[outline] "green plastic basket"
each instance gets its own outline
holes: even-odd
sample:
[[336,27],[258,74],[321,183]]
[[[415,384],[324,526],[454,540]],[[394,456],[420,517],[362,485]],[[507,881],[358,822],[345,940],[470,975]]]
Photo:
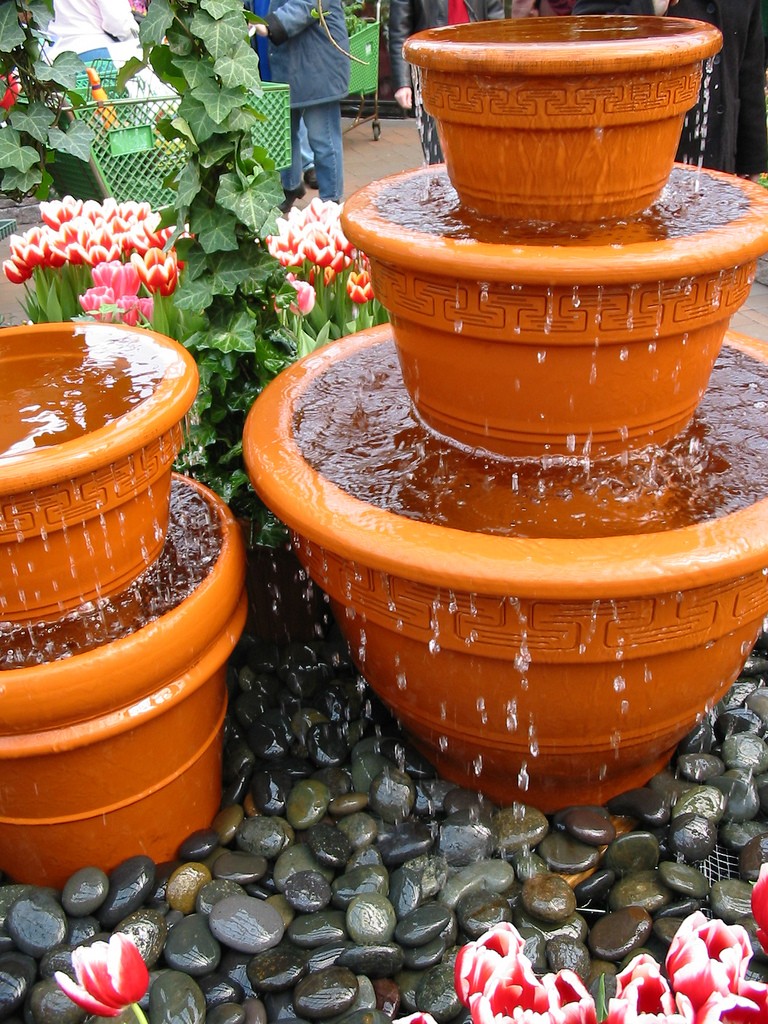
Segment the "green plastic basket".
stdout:
[[265,118],[253,129],[253,141],[264,148],[279,170],[291,164],[292,153],[291,143],[290,86],[282,83],[262,83],[263,94],[252,98],[253,107]]
[[[378,84],[379,42],[380,30],[380,22],[374,22],[350,35],[350,55],[359,59],[351,61],[349,95],[361,95],[376,92]],[[357,62],[364,60],[364,64]]]
[[[74,110],[72,115],[87,124],[95,134],[88,163],[66,154],[58,154],[50,169],[59,195],[69,194],[76,198],[101,200],[110,195],[120,202],[131,200],[148,202],[155,209],[174,203],[174,192],[166,183],[186,162],[186,150],[181,140],[168,141],[158,131],[157,124],[160,119],[173,115],[178,108],[181,99],[176,95],[159,96],[150,95],[137,99],[111,99],[105,104],[88,103]],[[264,147],[277,168],[287,167],[291,161],[289,86],[277,83],[263,83],[263,94],[252,98],[253,107],[265,116],[253,131],[254,142]]]

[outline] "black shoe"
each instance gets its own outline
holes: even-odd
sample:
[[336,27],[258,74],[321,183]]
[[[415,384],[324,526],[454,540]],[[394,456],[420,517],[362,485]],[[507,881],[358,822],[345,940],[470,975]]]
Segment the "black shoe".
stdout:
[[280,209],[283,214],[287,214],[296,201],[304,197],[306,193],[306,189],[304,185],[300,183],[296,189],[284,189],[284,200],[280,205]]
[[303,180],[306,186],[311,189],[316,190],[318,189],[318,184],[316,171],[314,167],[310,167],[303,173]]

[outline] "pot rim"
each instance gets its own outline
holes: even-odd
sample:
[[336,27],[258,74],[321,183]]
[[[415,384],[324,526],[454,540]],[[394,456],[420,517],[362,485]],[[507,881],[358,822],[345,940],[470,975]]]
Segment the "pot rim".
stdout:
[[[515,538],[476,534],[416,521],[374,507],[350,496],[308,466],[295,440],[292,427],[294,411],[308,386],[335,362],[390,339],[392,327],[384,325],[346,337],[298,361],[267,386],[248,414],[244,432],[244,459],[254,487],[271,510],[296,533],[341,556],[377,570],[424,583],[484,594],[547,598],[623,598],[696,588],[768,568],[768,499],[718,519],[660,533],[577,539]],[[768,344],[730,332],[727,343],[767,363]]]
[[634,71],[645,73],[701,61],[717,53],[722,47],[722,33],[714,26],[705,22],[671,17],[604,15],[589,15],[564,18],[506,19],[428,29],[411,36],[404,45],[404,56],[408,62],[429,71],[446,71],[452,73],[477,73],[489,78],[495,75],[526,74],[578,78],[591,74],[612,74]]
[[94,332],[109,334],[119,333],[148,339],[167,362],[163,376],[153,394],[100,428],[62,443],[0,458],[0,494],[16,494],[67,481],[113,463],[137,451],[181,422],[195,400],[199,378],[197,366],[191,354],[179,343],[154,331],[117,324],[61,322],[4,328],[0,339],[3,348],[11,352],[15,343],[22,348],[32,339],[49,335],[66,338]]
[[222,545],[212,569],[193,592],[170,611],[130,634],[80,654],[39,665],[1,671],[0,729],[4,735],[62,726],[74,722],[83,722],[110,709],[127,706],[150,698],[159,685],[164,700],[170,699],[169,685],[178,678],[193,679],[197,663],[230,623],[237,621],[245,582],[245,551],[240,527],[223,499],[196,480],[173,473],[173,477],[199,493],[218,514]]
[[676,280],[743,264],[768,252],[768,191],[760,184],[731,175],[676,163],[678,171],[717,179],[740,190],[750,202],[747,210],[725,225],[682,237],[624,244],[577,244],[557,247],[550,243],[530,244],[487,243],[473,239],[454,239],[396,225],[378,211],[379,195],[387,189],[413,179],[434,177],[435,166],[420,167],[373,182],[354,193],[345,203],[340,217],[344,233],[356,247],[375,260],[420,271],[420,275],[449,276],[453,280],[558,286]]

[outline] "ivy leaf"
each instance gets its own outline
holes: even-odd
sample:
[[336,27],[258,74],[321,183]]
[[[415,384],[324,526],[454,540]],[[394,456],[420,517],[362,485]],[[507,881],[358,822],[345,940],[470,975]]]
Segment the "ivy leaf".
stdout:
[[200,0],[200,7],[208,13],[213,19],[219,19],[229,14],[243,12],[243,6],[240,0]]
[[55,116],[52,110],[44,104],[39,102],[33,102],[29,106],[23,107],[18,105],[12,109],[10,120],[11,125],[19,131],[27,134],[40,143],[47,143],[49,129],[54,122]]
[[204,144],[200,149],[198,156],[201,167],[205,168],[209,168],[213,166],[223,159],[226,159],[232,150],[232,145],[229,139],[221,137],[213,137]]
[[241,5],[237,5],[240,7],[239,13],[231,12],[218,19],[213,18],[205,12],[199,11],[193,15],[190,25],[192,32],[199,37],[212,57],[216,60],[233,51],[239,43],[247,38],[247,25]]
[[218,126],[208,115],[204,107],[195,97],[192,93],[188,92],[183,96],[177,113],[188,122],[198,143],[207,141],[216,131]]
[[179,71],[182,75],[188,87],[195,88],[208,81],[213,81],[213,71],[209,63],[201,61],[197,56],[184,56],[176,58],[174,62]]
[[214,62],[214,70],[225,87],[243,87],[251,92],[261,92],[261,81],[259,59],[255,50],[243,40],[231,53],[223,56]]
[[243,94],[241,89],[226,89],[221,87],[213,77],[209,77],[193,89],[193,98],[202,104],[207,114],[217,125],[221,125],[235,107],[243,102]]
[[19,23],[17,9],[15,3],[0,4],[0,51],[7,53],[24,44],[25,40],[25,35]]
[[239,251],[218,254],[208,260],[208,267],[213,276],[213,290],[220,295],[232,295],[241,284],[248,280],[251,273],[251,269],[247,262],[242,259]]
[[24,170],[19,167],[11,167],[4,170],[2,176],[2,191],[9,193],[17,192],[21,194],[26,194],[42,181],[42,172],[36,155],[31,166]]
[[178,178],[177,191],[176,204],[187,207],[191,205],[193,201],[199,193],[201,188],[201,183],[199,170],[195,162],[191,160],[187,162]]
[[191,229],[197,238],[203,250],[207,253],[229,251],[237,248],[236,228],[237,224],[234,216],[225,214],[219,209],[204,208],[192,219]]
[[0,128],[0,168],[5,167],[13,167],[15,163],[15,159],[21,145],[21,140],[17,131],[10,127]]
[[162,45],[174,22],[174,15],[168,0],[153,0],[147,7],[147,13],[141,23],[139,37],[143,46]]
[[90,160],[91,147],[94,137],[94,132],[83,121],[74,121],[66,133],[55,127],[50,130],[48,138],[49,147],[54,150],[74,156],[86,162]]
[[35,63],[35,74],[39,81],[45,83],[50,83],[60,86],[63,91],[76,91],[78,76],[84,74],[85,66],[81,60],[75,53],[67,51],[58,55],[51,65],[42,60]]
[[218,203],[230,211],[251,230],[256,234],[260,232],[275,205],[282,201],[283,193],[276,174],[259,176],[252,184],[244,185],[235,174],[226,174],[221,177],[216,197]]
[[13,156],[9,156],[8,152],[5,149],[0,156],[0,167],[5,168],[15,168],[24,174],[36,163],[40,161],[40,154],[32,147],[19,145],[13,152]]
[[198,311],[207,309],[214,297],[210,280],[202,277],[193,281],[185,276],[174,294],[174,302],[178,309]]

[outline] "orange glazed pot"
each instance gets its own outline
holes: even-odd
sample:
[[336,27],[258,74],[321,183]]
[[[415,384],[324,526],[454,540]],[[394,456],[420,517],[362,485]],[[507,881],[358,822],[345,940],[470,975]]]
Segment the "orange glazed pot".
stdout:
[[[390,339],[387,326],[350,336],[300,361],[267,386],[249,414],[244,435],[245,459],[254,487],[269,507],[292,529],[296,553],[315,581],[329,594],[338,622],[365,677],[445,778],[482,790],[502,805],[522,798],[547,811],[575,803],[599,803],[652,777],[667,761],[676,744],[735,679],[759,631],[768,606],[768,501],[698,525],[656,533],[570,539],[504,537],[440,527],[383,511],[348,495],[309,466],[295,441],[294,426],[306,390],[333,365]],[[732,343],[768,363],[768,345],[741,339]]]
[[205,498],[220,524],[222,547],[210,572],[192,594],[166,614],[128,636],[81,654],[29,668],[13,669],[1,674],[3,697],[0,708],[0,869],[16,881],[61,887],[72,872],[88,863],[109,871],[125,858],[143,852],[159,863],[176,856],[179,842],[193,830],[208,827],[220,804],[222,728],[226,705],[225,664],[242,630],[247,612],[244,590],[244,549],[240,530],[223,501],[196,482],[178,478]]
[[501,20],[433,29],[413,35],[404,45],[405,58],[418,69],[425,110],[435,118],[450,179],[464,204],[486,216],[545,221],[588,221],[629,216],[649,206],[661,192],[671,170],[685,115],[698,98],[703,60],[720,51],[722,34],[709,24],[672,18],[587,17]]
[[[768,193],[757,184],[730,176],[677,166],[674,189],[667,204],[683,203],[691,218],[691,230],[668,236],[653,214],[636,222],[574,234],[526,234],[462,218],[443,172],[427,167],[369,184],[346,201],[341,220],[346,236],[369,257],[375,295],[389,311],[406,388],[421,418],[436,430],[463,443],[504,455],[587,454],[597,457],[672,438],[689,421],[704,392],[730,319],[748,297],[758,257],[768,249]],[[702,227],[711,207],[726,211]]]
[[6,328],[0,331],[0,519],[0,619],[15,621],[48,618],[93,598],[117,592],[154,561],[162,548],[167,526],[172,465],[182,443],[182,422],[195,398],[199,379],[195,362],[181,345],[157,333],[121,325],[58,323]]

